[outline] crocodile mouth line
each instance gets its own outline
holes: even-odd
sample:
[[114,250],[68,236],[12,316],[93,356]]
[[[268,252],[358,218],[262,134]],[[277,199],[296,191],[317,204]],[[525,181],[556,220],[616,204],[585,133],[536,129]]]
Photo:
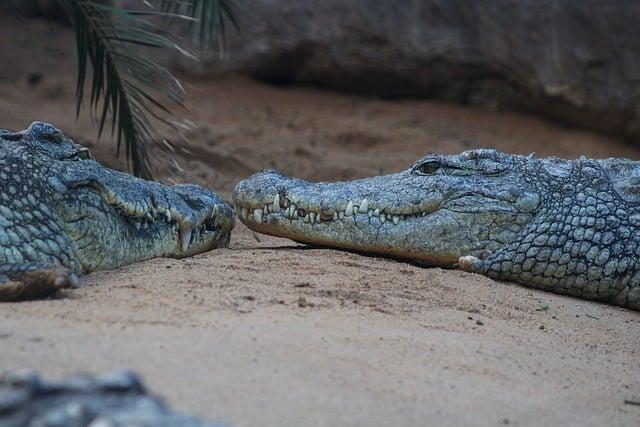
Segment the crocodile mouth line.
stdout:
[[190,246],[204,238],[212,237],[216,238],[218,234],[221,230],[220,226],[216,223],[215,214],[195,226],[183,226],[177,221],[162,215],[158,216],[148,215],[136,217],[122,215],[127,224],[131,227],[135,228],[136,232],[151,232],[160,225],[162,228],[169,229],[172,233],[176,233],[181,246],[181,250],[187,251]]
[[112,197],[103,199],[117,211],[121,218],[131,227],[140,233],[151,232],[156,228],[168,229],[177,235],[181,251],[187,252],[192,245],[200,241],[208,239],[216,240],[222,231],[218,218],[221,212],[219,205],[214,205],[209,212],[195,224],[189,224],[178,214],[170,209],[147,202],[134,205]]
[[291,221],[298,221],[309,224],[332,223],[351,219],[355,221],[362,217],[369,219],[376,218],[382,223],[388,222],[395,225],[401,222],[426,216],[436,210],[433,206],[427,209],[423,206],[417,205],[401,208],[390,209],[375,207],[365,198],[356,204],[350,201],[341,209],[334,208],[323,209],[303,207],[278,193],[274,197],[272,202],[256,207],[246,203],[236,202],[240,207],[238,214],[243,221],[252,221],[258,224],[266,224],[269,219],[269,214],[278,214]]

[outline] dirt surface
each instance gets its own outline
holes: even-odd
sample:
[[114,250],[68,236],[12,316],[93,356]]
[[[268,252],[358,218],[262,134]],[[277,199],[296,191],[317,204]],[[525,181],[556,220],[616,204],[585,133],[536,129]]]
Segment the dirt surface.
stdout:
[[[229,248],[181,260],[160,259],[82,277],[82,289],[65,292],[57,299],[0,305],[0,370],[35,369],[52,378],[76,371],[100,372],[124,367],[138,371],[174,408],[236,426],[321,425],[639,425],[640,419],[640,372],[640,313],[537,291],[463,272],[424,268],[392,260],[300,246],[286,240],[254,235],[239,223]],[[474,147],[494,147],[511,152],[545,155],[640,158],[640,151],[614,139],[561,127],[522,115],[484,112],[452,105],[423,102],[383,102],[300,88],[273,88],[240,77],[186,78],[190,86],[189,117],[197,126],[190,135],[192,156],[183,156],[177,180],[202,183],[228,197],[236,181],[266,166],[309,179],[349,179],[400,170],[429,151],[455,152]],[[87,114],[75,121],[73,56],[68,31],[34,22],[26,24],[2,19],[0,27],[0,128],[23,129],[34,119],[50,121],[92,149],[97,158],[115,167],[122,167],[108,138],[96,143],[95,130]]]

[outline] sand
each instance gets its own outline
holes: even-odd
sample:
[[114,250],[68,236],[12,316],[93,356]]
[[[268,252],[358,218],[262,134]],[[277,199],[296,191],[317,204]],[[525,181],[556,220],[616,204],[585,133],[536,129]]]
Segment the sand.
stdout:
[[[640,425],[640,394],[640,314],[620,308],[559,296],[459,271],[420,267],[394,260],[302,246],[283,239],[255,235],[239,223],[229,247],[183,260],[159,259],[82,277],[82,289],[62,292],[56,299],[0,305],[0,370],[33,369],[56,379],[68,373],[131,369],[140,373],[150,386],[178,410],[237,426],[536,425]],[[197,125],[190,134],[192,154],[179,158],[183,171],[173,175],[178,181],[201,183],[229,198],[235,182],[268,166],[308,179],[343,180],[400,170],[428,152],[455,152],[474,147],[493,147],[510,152],[546,155],[640,158],[640,150],[616,139],[572,129],[518,113],[490,112],[426,101],[381,101],[297,87],[270,87],[240,76],[184,77],[189,87],[188,118]],[[114,167],[123,168],[108,137],[96,143],[95,129],[87,113],[75,120],[71,34],[64,28],[1,19],[0,128],[23,129],[34,119],[50,121],[90,148],[98,159]],[[34,85],[27,81],[40,72],[44,77]],[[168,181],[172,176],[168,171],[158,178]]]

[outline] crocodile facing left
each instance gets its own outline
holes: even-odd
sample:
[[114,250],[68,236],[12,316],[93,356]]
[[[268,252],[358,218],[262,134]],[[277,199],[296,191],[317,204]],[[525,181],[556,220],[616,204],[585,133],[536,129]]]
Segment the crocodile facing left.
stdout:
[[558,293],[620,305],[640,311],[640,162],[624,159],[587,159],[569,160],[513,155],[487,149],[477,149],[454,155],[428,155],[403,172],[347,182],[315,183],[285,176],[273,170],[266,170],[244,180],[235,187],[233,198],[241,221],[253,230],[306,243],[398,257],[432,265],[460,268],[492,277]]
[[0,130],[0,300],[13,300],[41,296],[60,288],[77,284],[77,274],[115,268],[155,257],[185,257],[227,245],[234,225],[234,214],[231,206],[213,193],[198,185],[182,184],[170,187],[106,168],[93,160],[88,150],[65,137],[59,129],[47,123],[33,122],[27,130],[16,132]]

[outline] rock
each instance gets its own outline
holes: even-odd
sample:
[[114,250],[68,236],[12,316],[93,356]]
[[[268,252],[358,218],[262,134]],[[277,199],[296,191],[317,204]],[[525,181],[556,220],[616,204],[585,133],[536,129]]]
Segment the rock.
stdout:
[[492,109],[523,109],[578,126],[640,139],[640,2],[593,0],[495,0],[480,2],[469,0],[327,0],[320,2],[309,0],[235,0],[242,33],[229,32],[226,60],[215,56],[204,62],[201,71],[242,71],[272,83],[305,83],[374,96],[426,98],[480,105]]
[[96,377],[81,375],[67,378],[61,381],[47,381],[33,373],[6,374],[0,381],[0,425],[7,427],[38,426],[45,427],[65,427],[98,426],[121,427],[127,426],[146,427],[225,427],[218,423],[210,423],[170,411],[159,398],[147,392],[140,379],[132,372],[117,372]]

